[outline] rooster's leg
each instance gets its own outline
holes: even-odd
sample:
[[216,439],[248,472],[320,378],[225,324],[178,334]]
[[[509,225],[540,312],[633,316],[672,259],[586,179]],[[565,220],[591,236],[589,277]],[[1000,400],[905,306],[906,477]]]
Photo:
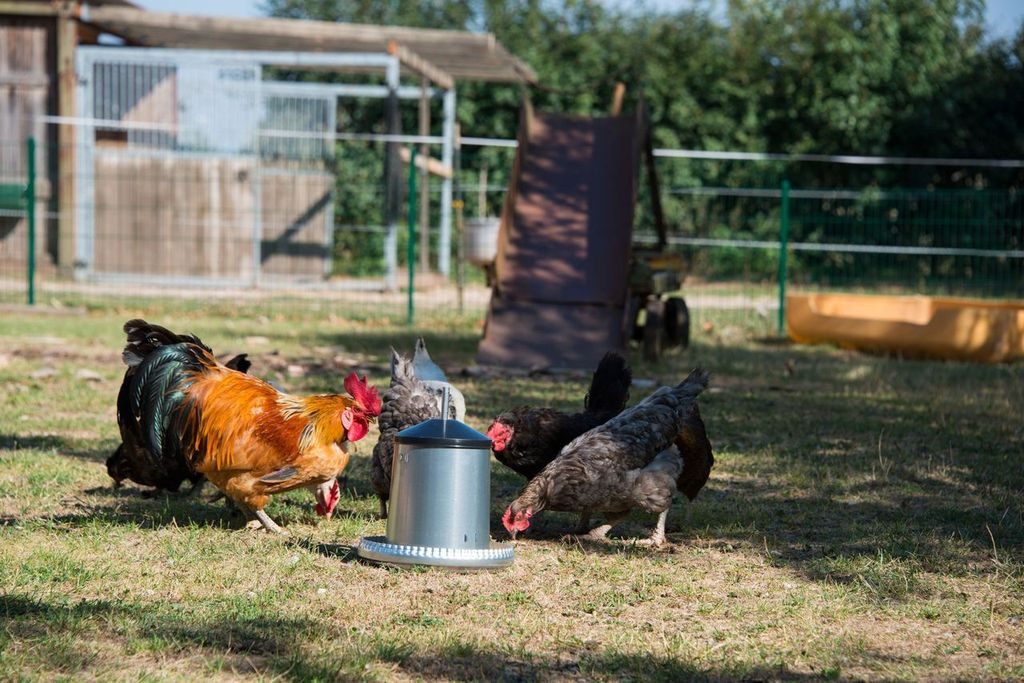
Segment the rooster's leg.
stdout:
[[382,519],[387,519],[388,516],[387,503],[384,499],[380,499],[379,504],[380,502],[380,506],[379,517]]
[[255,510],[254,513],[257,519],[267,531],[283,535],[287,535],[287,533],[281,528],[262,510]]
[[261,527],[267,531],[283,535],[289,535],[282,529],[261,509],[255,509],[239,501],[234,502],[250,520],[246,525],[246,529],[257,530]]
[[200,479],[193,483],[191,488],[186,495],[187,497],[191,497],[199,495],[204,487],[206,482],[206,478]]

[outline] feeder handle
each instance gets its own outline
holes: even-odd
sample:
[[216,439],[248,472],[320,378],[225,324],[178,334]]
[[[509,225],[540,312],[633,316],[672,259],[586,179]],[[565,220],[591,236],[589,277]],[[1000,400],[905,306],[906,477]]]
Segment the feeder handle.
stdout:
[[449,403],[449,387],[444,385],[442,392],[442,417],[444,433],[446,430],[446,424],[448,419]]

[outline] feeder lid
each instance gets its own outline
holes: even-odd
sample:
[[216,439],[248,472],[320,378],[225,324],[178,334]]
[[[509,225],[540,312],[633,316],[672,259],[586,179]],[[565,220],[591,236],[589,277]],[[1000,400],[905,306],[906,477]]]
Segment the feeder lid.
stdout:
[[441,447],[475,449],[490,449],[492,444],[489,438],[465,424],[457,420],[443,420],[439,418],[433,418],[399,432],[395,437],[396,443]]

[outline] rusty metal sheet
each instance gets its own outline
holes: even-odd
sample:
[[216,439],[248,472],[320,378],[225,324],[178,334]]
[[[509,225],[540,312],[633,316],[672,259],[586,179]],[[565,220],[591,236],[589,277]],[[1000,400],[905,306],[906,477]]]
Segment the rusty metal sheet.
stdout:
[[482,364],[526,368],[594,368],[606,351],[615,350],[625,353],[622,308],[596,305],[572,305],[511,300],[495,295],[491,300],[484,337],[478,350],[478,362]]
[[498,290],[515,298],[546,302],[589,303],[622,306],[626,294],[636,186],[639,131],[635,116],[592,118],[535,112],[528,127],[528,143],[518,161],[515,195],[509,208],[511,215],[504,221],[496,269]]

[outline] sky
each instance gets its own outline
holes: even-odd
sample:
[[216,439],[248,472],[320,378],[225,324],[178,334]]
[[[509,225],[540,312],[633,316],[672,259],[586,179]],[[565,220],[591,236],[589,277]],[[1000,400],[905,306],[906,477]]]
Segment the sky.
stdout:
[[[261,16],[259,8],[262,3],[258,0],[160,0],[132,0],[138,5],[153,11],[171,12],[225,16]],[[998,37],[1011,37],[1024,18],[1024,0],[987,0],[986,23],[991,35]],[[692,4],[689,0],[648,0],[648,4],[659,8],[668,9],[685,6]],[[621,5],[623,0],[608,0],[609,5]]]

